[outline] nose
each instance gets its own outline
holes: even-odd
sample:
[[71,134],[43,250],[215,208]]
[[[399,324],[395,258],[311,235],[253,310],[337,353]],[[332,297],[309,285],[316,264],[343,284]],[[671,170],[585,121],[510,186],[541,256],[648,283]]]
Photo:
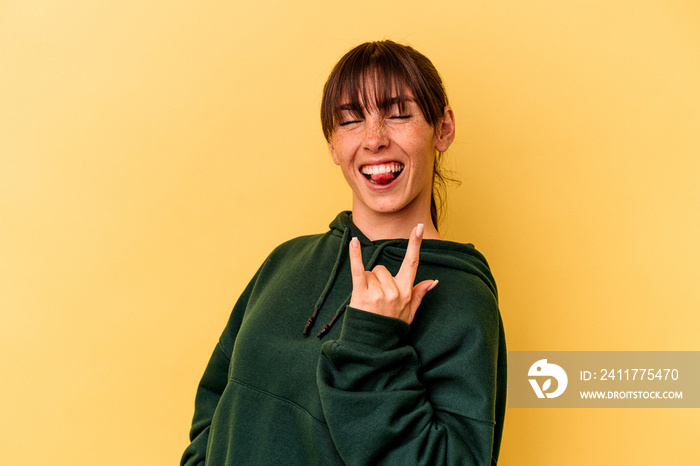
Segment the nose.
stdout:
[[377,152],[383,148],[387,147],[389,143],[389,140],[386,127],[382,119],[376,118],[371,118],[366,121],[363,142],[363,147],[370,152]]

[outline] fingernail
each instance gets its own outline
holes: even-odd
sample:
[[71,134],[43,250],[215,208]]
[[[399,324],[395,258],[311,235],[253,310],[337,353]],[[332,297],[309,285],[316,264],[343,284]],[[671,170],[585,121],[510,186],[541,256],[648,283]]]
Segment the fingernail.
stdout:
[[439,282],[438,280],[434,280],[434,281],[430,286],[427,291],[429,291],[433,289]]
[[424,224],[420,223],[417,225],[416,232],[417,237],[422,238],[424,230]]
[[358,248],[359,244],[359,241],[357,237],[353,237],[351,241],[351,247],[356,248]]

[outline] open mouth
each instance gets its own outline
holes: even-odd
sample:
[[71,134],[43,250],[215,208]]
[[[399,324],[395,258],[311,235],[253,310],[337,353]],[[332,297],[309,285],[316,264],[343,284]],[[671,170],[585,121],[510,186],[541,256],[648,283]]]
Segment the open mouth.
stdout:
[[388,184],[394,181],[402,172],[404,168],[403,164],[396,162],[374,165],[365,165],[361,167],[361,172],[368,180],[374,184]]

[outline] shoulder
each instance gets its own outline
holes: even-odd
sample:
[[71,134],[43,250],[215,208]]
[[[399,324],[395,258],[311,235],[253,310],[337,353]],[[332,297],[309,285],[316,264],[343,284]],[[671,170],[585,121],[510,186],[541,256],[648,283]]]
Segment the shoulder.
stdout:
[[421,265],[425,264],[426,267],[439,269],[451,276],[460,277],[464,286],[458,288],[470,292],[474,287],[482,288],[479,282],[487,287],[490,293],[497,299],[497,290],[496,283],[486,259],[471,243],[461,243],[438,240],[430,241],[424,241],[424,245],[421,249]]
[[458,327],[464,330],[475,327],[487,332],[497,330],[500,316],[497,298],[489,282],[485,280],[483,276],[463,270],[447,270],[440,273],[438,285],[425,296],[419,313],[430,314],[429,320],[436,325]]
[[450,335],[454,338],[464,338],[465,334],[498,335],[501,318],[498,303],[496,283],[486,260],[472,245],[441,241],[427,245],[425,251],[421,250],[421,265],[419,269],[422,279],[438,278],[439,284],[426,295],[416,316],[415,325],[417,331],[433,332],[437,329],[446,336]]

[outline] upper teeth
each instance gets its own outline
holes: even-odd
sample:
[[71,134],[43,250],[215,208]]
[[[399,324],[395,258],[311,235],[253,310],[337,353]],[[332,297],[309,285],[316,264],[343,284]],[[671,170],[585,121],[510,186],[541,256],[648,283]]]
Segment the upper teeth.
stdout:
[[361,168],[362,173],[366,175],[370,175],[377,174],[402,171],[403,167],[403,164],[394,162],[392,163],[377,165],[366,165]]

